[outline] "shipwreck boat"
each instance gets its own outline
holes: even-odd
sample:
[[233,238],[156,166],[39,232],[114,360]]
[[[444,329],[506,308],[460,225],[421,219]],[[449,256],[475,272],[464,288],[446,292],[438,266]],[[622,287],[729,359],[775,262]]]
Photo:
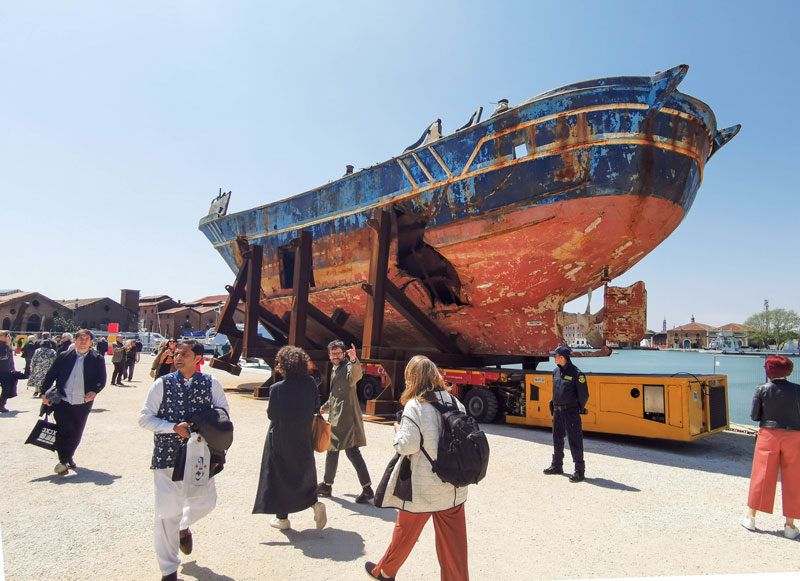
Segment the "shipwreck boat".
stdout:
[[[396,157],[299,195],[241,212],[226,214],[230,193],[220,194],[198,226],[235,273],[243,266],[242,247],[262,245],[260,305],[279,318],[293,309],[294,240],[302,230],[312,237],[309,303],[358,338],[364,333],[375,215],[384,210],[391,218],[388,279],[444,336],[452,338],[459,352],[501,362],[544,356],[564,339],[564,325],[579,324],[594,347],[603,347],[606,340],[639,340],[644,329],[646,296],[642,285],[629,290],[606,288],[605,308],[598,313],[564,314],[564,304],[603,286],[638,263],[676,228],[693,204],[707,160],[739,131],[739,125],[718,131],[713,111],[704,103],[676,90],[689,68],[684,65],[647,77],[614,77],[587,81],[549,91],[512,108],[502,101],[490,118],[480,122],[480,108],[464,127],[442,136],[440,120],[433,123],[416,143]],[[441,347],[397,308],[388,307],[383,322],[382,344],[415,352],[435,351]],[[330,335],[330,328],[311,320],[304,332],[321,347]]]

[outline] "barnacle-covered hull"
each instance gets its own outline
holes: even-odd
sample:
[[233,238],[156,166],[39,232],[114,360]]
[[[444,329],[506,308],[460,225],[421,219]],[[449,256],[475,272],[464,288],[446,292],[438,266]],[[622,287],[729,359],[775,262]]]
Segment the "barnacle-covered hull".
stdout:
[[[444,332],[458,336],[467,354],[539,356],[563,341],[563,305],[623,273],[649,253],[676,228],[692,205],[707,159],[739,129],[718,130],[710,107],[675,90],[688,68],[683,66],[649,77],[617,77],[585,82],[552,91],[446,137],[427,141],[390,160],[291,198],[235,214],[214,211],[201,221],[200,228],[234,271],[241,266],[237,235],[264,247],[261,304],[279,316],[292,308],[291,263],[286,248],[302,229],[313,235],[313,284],[308,301],[328,315],[341,308],[348,314],[344,327],[358,337],[363,330],[367,299],[361,285],[367,281],[374,232],[368,223],[380,208],[392,215],[389,279]],[[382,343],[400,348],[432,349],[428,340],[397,312],[387,308]],[[308,335],[324,337],[324,330],[309,323]]]

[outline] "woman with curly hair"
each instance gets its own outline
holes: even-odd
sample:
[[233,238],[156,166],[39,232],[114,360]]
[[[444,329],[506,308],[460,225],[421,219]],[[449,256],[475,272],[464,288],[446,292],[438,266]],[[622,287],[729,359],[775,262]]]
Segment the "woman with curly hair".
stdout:
[[285,378],[271,387],[267,414],[270,421],[263,452],[259,480],[253,514],[276,514],[269,525],[282,531],[290,528],[289,513],[295,513],[312,507],[317,530],[324,528],[327,518],[324,504],[317,501],[316,488],[316,470],[312,434],[312,419],[320,410],[320,401],[316,383],[310,375],[310,359],[303,349],[292,346],[284,346],[277,353],[274,368]]

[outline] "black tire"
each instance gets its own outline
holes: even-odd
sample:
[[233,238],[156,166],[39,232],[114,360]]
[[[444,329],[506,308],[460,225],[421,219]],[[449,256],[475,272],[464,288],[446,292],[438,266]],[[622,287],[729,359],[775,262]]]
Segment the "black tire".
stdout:
[[468,414],[480,423],[491,423],[496,417],[498,410],[498,403],[497,398],[494,393],[487,389],[483,388],[473,388],[464,397],[463,402]]
[[379,395],[382,390],[381,380],[373,376],[364,376],[357,384],[357,393],[360,401],[365,402],[370,399],[374,399]]

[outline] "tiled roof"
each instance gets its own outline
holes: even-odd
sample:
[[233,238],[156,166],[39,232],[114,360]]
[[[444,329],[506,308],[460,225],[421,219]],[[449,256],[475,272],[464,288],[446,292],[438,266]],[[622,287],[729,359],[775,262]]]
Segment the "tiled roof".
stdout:
[[722,331],[726,330],[735,331],[742,331],[747,329],[743,325],[734,323],[730,323],[716,328],[714,330]]
[[173,300],[167,295],[156,295],[154,296],[140,297],[139,302],[142,303],[153,303],[160,302],[166,300]]
[[711,326],[698,323],[695,322],[680,326],[678,326],[668,330],[667,332],[680,331],[706,331],[715,329]]
[[68,299],[61,300],[56,301],[68,308],[73,309],[86,306],[93,303],[109,298],[107,297],[102,297],[98,298],[77,299],[67,300]]
[[192,307],[190,307],[186,305],[183,305],[176,307],[164,310],[165,311],[160,311],[160,315],[177,313],[186,310],[197,310]]
[[30,295],[36,294],[33,292],[19,291],[4,296],[0,296],[0,303],[2,303],[20,299]]
[[223,295],[215,295],[203,297],[194,301],[187,303],[192,305],[199,304],[211,304],[224,303],[227,299],[229,295],[225,294]]

